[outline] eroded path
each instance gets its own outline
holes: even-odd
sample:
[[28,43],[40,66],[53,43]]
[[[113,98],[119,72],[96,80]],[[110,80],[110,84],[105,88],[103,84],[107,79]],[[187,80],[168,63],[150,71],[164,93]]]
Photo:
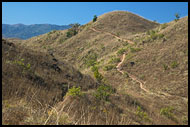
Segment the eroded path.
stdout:
[[[144,91],[148,93],[152,93],[150,91],[143,87],[143,84],[146,83],[140,80],[135,76],[131,74],[128,73],[129,77],[133,80],[139,83],[140,84],[140,88]],[[109,34],[109,35],[113,36],[118,39],[125,41],[126,41],[131,44],[133,44],[135,43],[130,40],[125,39],[118,37],[118,36],[111,33],[98,30],[94,28],[89,28],[92,30],[96,32]],[[118,65],[116,67],[119,72],[123,74],[125,73],[121,70],[121,66],[124,61],[126,55],[124,53],[122,57],[120,64],[119,62]]]
[[118,36],[112,33],[98,30],[94,28],[88,28],[96,32],[103,33],[110,35],[114,37],[123,41],[125,41],[131,44],[133,44],[135,43],[130,40],[121,38]]
[[[145,88],[144,89],[143,84],[144,84],[146,83],[140,80],[135,76],[129,73],[127,73],[130,78],[135,81],[139,83],[140,84],[140,88],[144,91],[148,93],[152,93],[151,94],[153,93],[151,92]],[[125,73],[121,70],[121,66],[124,61],[126,55],[124,53],[122,57],[120,64],[119,62],[118,65],[116,67],[119,72],[123,74]]]

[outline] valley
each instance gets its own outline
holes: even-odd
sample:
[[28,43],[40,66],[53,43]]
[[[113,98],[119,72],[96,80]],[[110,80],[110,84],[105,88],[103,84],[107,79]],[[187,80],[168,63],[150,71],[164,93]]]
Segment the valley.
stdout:
[[3,124],[56,125],[133,125],[188,125],[188,16],[184,17],[176,21],[161,24],[145,19],[142,17],[127,11],[113,11],[99,16],[96,21],[91,21],[83,26],[77,26],[64,30],[55,30],[48,33],[30,38],[26,40],[3,38],[2,43],[2,108]]

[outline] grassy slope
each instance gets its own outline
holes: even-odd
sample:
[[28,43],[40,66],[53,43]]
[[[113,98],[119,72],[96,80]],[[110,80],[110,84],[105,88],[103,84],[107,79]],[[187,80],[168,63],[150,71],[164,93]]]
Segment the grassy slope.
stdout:
[[[3,71],[2,69],[2,74],[3,108],[3,120],[4,124],[21,124],[19,123],[25,120],[24,115],[19,116],[19,112],[25,114],[23,110],[27,110],[27,116],[33,119],[36,119],[37,116],[34,114],[40,115],[36,112],[40,111],[41,115],[46,115],[41,112],[43,112],[47,108],[62,100],[66,93],[69,87],[76,86],[80,86],[82,90],[86,91],[87,90],[97,87],[97,84],[90,76],[81,74],[81,73],[67,63],[59,60],[53,56],[39,52],[33,51],[17,45],[17,43],[13,43],[2,39],[2,65]],[[14,110],[19,111],[15,115],[11,116]],[[22,104],[22,103],[28,107],[30,109],[25,109]],[[31,110],[35,112],[35,113],[30,114],[29,111]],[[35,120],[34,121],[29,121],[34,124]],[[16,108],[17,104],[19,108]],[[39,121],[36,121],[37,125]],[[36,107],[34,109],[31,107]]]
[[[59,104],[70,109],[64,107],[64,111],[70,116],[72,123],[83,124],[109,124],[107,123],[116,124],[187,124],[187,98],[187,87],[188,65],[187,61],[188,56],[187,41],[188,37],[187,26],[187,17],[181,19],[177,22],[174,21],[167,24],[168,26],[164,28],[158,24],[143,19],[130,13],[126,12],[115,11],[101,16],[97,19],[99,20],[94,23],[91,22],[81,27],[81,31],[75,36],[66,40],[65,41],[67,31],[58,31],[29,39],[22,43],[22,45],[28,46],[34,50],[47,52],[49,54],[53,52],[57,59],[67,61],[72,65],[83,72],[92,75],[91,71],[85,65],[84,61],[90,53],[96,53],[98,57],[100,71],[107,80],[107,83],[118,89],[116,93],[111,97],[111,103],[107,104],[96,104],[89,90],[84,98],[80,99],[67,98]],[[140,89],[139,84],[121,74],[115,69],[107,71],[103,70],[105,66],[110,64],[111,57],[120,58],[122,54],[117,54],[117,51],[122,48],[126,49],[126,59],[122,66],[125,72],[129,72],[145,82],[144,87],[157,94],[153,95],[150,95]],[[98,30],[110,32],[126,39],[130,39],[136,43],[133,45],[126,45],[126,43],[111,36],[105,33],[99,33],[89,29],[92,27],[98,29]],[[177,120],[165,117],[160,115],[160,109],[169,106],[174,107],[174,116]],[[147,114],[151,121],[140,120],[136,113],[137,109],[137,105],[140,105]],[[157,34],[163,33],[165,37],[160,37],[152,41],[146,33],[146,31],[153,28],[158,31]],[[101,107],[105,107],[109,110],[114,112],[107,117],[101,114]],[[77,121],[83,112],[86,112],[82,109],[87,107],[89,112],[85,115],[85,119],[81,118],[78,123]],[[91,118],[96,120],[96,123],[91,122],[89,116],[100,116],[101,117]],[[96,106],[100,105],[95,112],[90,112],[92,107]],[[173,96],[167,97],[159,93],[159,92],[165,92]],[[180,65],[172,68],[172,62],[176,61]],[[130,47],[140,49],[140,51],[131,51]],[[118,116],[113,122],[112,118],[114,114]],[[118,62],[115,62],[110,65],[116,66]],[[71,104],[77,106],[69,107],[72,101],[75,101]],[[130,62],[135,62],[134,66],[131,66]],[[163,64],[169,68],[164,70]],[[108,108],[111,106],[117,109]],[[78,101],[82,101],[80,106]],[[63,44],[61,40],[65,40]],[[139,102],[136,106],[135,102]],[[59,106],[57,106],[57,107],[59,111]]]

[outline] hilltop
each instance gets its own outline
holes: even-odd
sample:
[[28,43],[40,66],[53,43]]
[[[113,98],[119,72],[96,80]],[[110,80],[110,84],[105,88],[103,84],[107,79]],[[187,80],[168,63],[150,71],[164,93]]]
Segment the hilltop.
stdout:
[[[42,87],[48,90],[48,94],[52,94],[52,97],[62,98],[51,103],[51,107],[42,108],[38,103],[37,109],[40,111],[37,117],[41,119],[37,121],[30,120],[37,116],[33,114],[28,115],[27,119],[22,119],[20,124],[112,124],[153,125],[166,124],[164,125],[188,124],[188,17],[181,18],[177,21],[173,21],[168,23],[160,24],[147,20],[140,16],[124,11],[114,11],[99,16],[95,22],[91,21],[85,25],[63,30],[52,31],[48,33],[25,40],[20,40],[9,39],[3,40],[3,86],[11,86],[9,87],[3,87],[3,97],[4,114],[8,112],[10,107],[6,105],[14,105],[10,92],[4,92],[11,88],[13,91],[18,89],[9,79],[15,79],[15,84],[26,80],[25,75],[21,74],[22,70],[16,70],[16,65],[9,63],[23,59],[23,61],[31,64],[33,77],[38,76],[51,87]],[[60,87],[60,82],[72,85],[72,86],[81,87],[81,90],[72,88],[64,89],[64,95]],[[34,98],[41,103],[46,96],[42,94]],[[21,95],[22,100],[29,108],[32,105],[27,105],[31,101],[25,100]],[[71,34],[74,28],[76,34]],[[9,117],[4,115],[4,121]],[[40,82],[35,85],[44,85]],[[10,98],[4,99],[8,94]],[[53,91],[58,91],[55,96]],[[19,91],[27,91],[24,88]],[[19,57],[13,56],[17,53]],[[21,84],[31,84],[25,82]],[[13,95],[17,96],[17,91]],[[21,106],[23,105],[15,104]]]

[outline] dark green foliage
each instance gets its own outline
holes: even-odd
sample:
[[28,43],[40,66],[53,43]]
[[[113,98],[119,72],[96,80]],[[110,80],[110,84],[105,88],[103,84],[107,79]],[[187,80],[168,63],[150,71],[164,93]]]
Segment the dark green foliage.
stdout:
[[97,99],[102,100],[108,101],[108,97],[113,93],[114,93],[114,91],[111,86],[105,85],[100,85],[97,89],[96,93],[94,95]]
[[176,17],[175,21],[177,22],[179,19],[180,18],[180,14],[178,13],[176,13],[175,16]]
[[97,21],[97,17],[98,16],[94,15],[93,20],[93,22],[96,22]]

